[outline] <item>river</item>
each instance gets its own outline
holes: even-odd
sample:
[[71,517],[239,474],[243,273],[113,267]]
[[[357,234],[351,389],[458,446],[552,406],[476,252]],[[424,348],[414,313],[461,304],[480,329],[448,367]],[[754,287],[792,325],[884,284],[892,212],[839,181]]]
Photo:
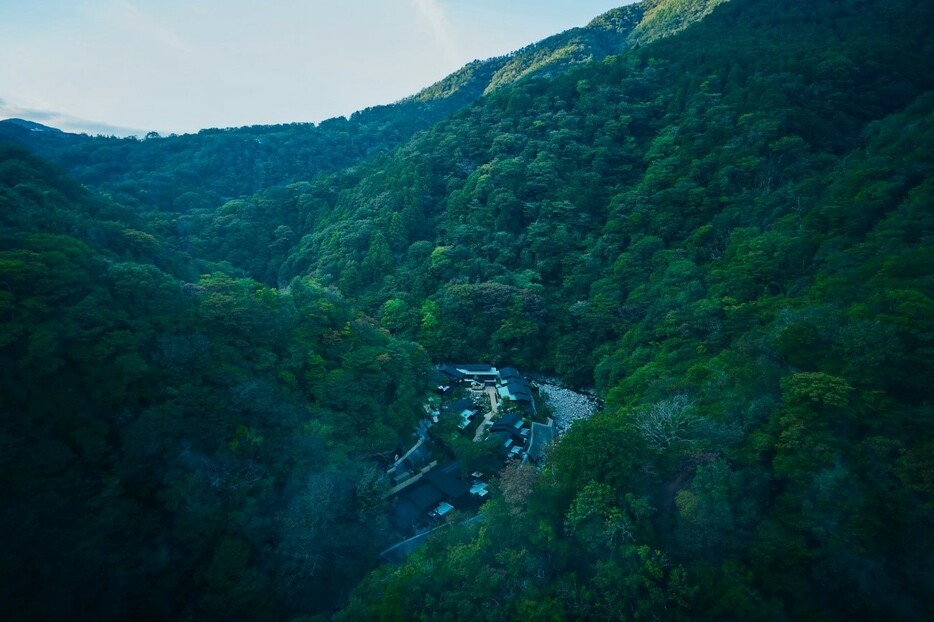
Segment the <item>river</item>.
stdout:
[[591,394],[578,392],[564,386],[552,379],[537,377],[534,382],[543,396],[547,397],[547,401],[553,411],[556,430],[558,434],[566,432],[575,421],[588,418],[602,409],[602,400]]

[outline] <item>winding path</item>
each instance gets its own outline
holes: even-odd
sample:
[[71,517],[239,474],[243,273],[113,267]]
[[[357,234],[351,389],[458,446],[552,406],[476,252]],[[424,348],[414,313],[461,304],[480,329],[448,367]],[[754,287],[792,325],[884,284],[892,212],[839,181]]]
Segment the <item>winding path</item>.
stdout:
[[493,416],[497,415],[498,409],[498,402],[496,388],[491,386],[486,387],[486,391],[489,397],[491,405],[490,411],[484,418],[478,427],[474,438],[474,442],[479,442],[486,428],[489,424]]

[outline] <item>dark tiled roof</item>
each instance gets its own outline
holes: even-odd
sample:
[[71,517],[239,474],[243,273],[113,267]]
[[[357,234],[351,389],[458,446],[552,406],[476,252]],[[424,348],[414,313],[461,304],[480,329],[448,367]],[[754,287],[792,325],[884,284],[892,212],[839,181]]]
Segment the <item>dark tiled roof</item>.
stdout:
[[512,426],[500,425],[491,428],[490,432],[502,438],[504,443],[507,440],[511,440],[518,445],[522,445],[525,443],[525,439],[521,434],[518,428]]
[[461,472],[461,467],[459,461],[455,460],[455,461],[450,462],[443,466],[436,469],[437,472],[443,473],[457,477]]
[[464,374],[453,366],[449,365],[444,365],[439,367],[438,373],[446,376],[453,379],[460,380],[464,379]]
[[425,479],[427,480],[448,498],[452,500],[456,500],[466,494],[470,490],[466,483],[449,474],[436,470],[426,474]]
[[411,490],[404,495],[404,499],[408,500],[416,506],[420,511],[424,511],[436,505],[442,500],[444,495],[437,487],[428,482],[419,482],[413,486]]
[[526,402],[530,404],[533,403],[533,399],[530,393],[522,392],[510,392],[516,402]]
[[401,493],[390,515],[390,522],[401,531],[410,530],[420,517],[428,511],[435,508],[444,500],[457,506],[459,501],[468,496],[470,486],[459,477],[461,471],[459,462],[454,461],[442,467],[437,468],[428,473],[419,481]]
[[514,368],[508,367],[499,371],[500,377],[505,380],[512,378],[522,378],[521,374]]
[[465,398],[456,402],[450,406],[450,412],[456,413],[460,413],[464,410],[470,410],[475,412],[480,409],[470,400]]
[[530,389],[529,384],[523,379],[520,378],[516,379],[509,379],[506,383],[506,387],[511,391],[521,391],[529,393]]
[[499,437],[504,445],[513,440],[513,436],[511,432],[507,429],[503,428],[504,429],[492,430],[490,434]]
[[469,373],[470,372],[481,373],[492,373],[496,369],[492,366],[487,364],[459,364],[455,366],[458,370],[465,370]]
[[502,427],[506,427],[510,428],[515,429],[515,424],[522,421],[523,417],[520,415],[515,413],[511,413],[504,416],[498,420],[494,422],[493,428]]

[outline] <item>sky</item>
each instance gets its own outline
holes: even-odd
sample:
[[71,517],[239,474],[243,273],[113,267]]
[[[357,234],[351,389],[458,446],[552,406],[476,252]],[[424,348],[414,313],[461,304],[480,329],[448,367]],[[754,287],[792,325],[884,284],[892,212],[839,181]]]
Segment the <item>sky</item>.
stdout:
[[205,128],[295,122],[317,122],[379,104],[392,103],[440,79],[470,61],[501,55],[571,27],[584,25],[594,17],[629,0],[0,0],[0,118],[24,118],[68,131],[119,135],[194,132]]

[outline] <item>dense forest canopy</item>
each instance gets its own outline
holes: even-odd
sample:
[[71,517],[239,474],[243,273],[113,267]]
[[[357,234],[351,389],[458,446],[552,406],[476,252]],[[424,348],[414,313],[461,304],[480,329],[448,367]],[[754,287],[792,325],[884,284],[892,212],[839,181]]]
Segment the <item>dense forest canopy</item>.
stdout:
[[17,149],[3,148],[0,187],[4,204],[0,257],[4,285],[2,359],[3,532],[8,535],[0,567],[9,611],[24,619],[81,617],[82,610],[106,618],[211,618],[334,607],[346,581],[371,565],[381,539],[379,457],[392,454],[400,436],[415,423],[426,357],[416,345],[391,338],[371,320],[354,311],[340,295],[309,280],[296,279],[286,292],[217,272],[198,277],[185,259],[170,251],[129,211],[94,197],[44,163]]
[[[416,133],[472,104],[486,92],[534,77],[553,77],[572,67],[603,58],[623,50],[636,41],[636,28],[641,26],[638,42],[667,36],[700,16],[688,14],[681,20],[679,12],[660,16],[657,10],[643,11],[650,3],[625,6],[600,17],[586,27],[570,29],[508,55],[470,63],[450,76],[395,104],[374,107],[317,124],[303,123],[235,128],[210,128],[196,134],[162,137],[151,131],[142,141],[137,137],[121,138],[70,134],[18,119],[0,123],[0,140],[18,143],[59,164],[84,183],[117,200],[153,216],[153,212],[186,213],[202,208],[212,209],[232,198],[248,196],[269,187],[308,180],[317,175],[350,167],[371,156],[393,150]],[[693,3],[702,8],[713,6],[722,0],[703,0]]]
[[[6,536],[0,563],[4,599],[18,619],[263,619],[735,619],[926,620],[934,616],[934,405],[934,45],[928,33],[934,6],[905,0],[644,0],[505,57],[477,62],[408,100],[323,124],[244,128],[145,140],[74,136],[2,122],[0,154],[0,462],[0,524]],[[570,385],[594,388],[607,402],[603,413],[574,425],[539,468],[506,468],[477,521],[441,530],[400,566],[379,565],[378,552],[395,538],[387,523],[385,467],[420,419],[430,364],[454,359],[487,361],[555,375]]]

